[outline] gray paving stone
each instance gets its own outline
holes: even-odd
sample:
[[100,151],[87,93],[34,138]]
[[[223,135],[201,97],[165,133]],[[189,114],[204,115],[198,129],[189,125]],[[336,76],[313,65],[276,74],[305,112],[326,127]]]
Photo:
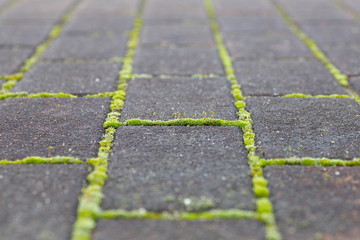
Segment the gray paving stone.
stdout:
[[117,57],[121,57],[125,54],[126,48],[127,38],[125,34],[117,35],[107,35],[95,34],[93,35],[86,35],[70,36],[64,35],[57,39],[44,54],[44,59],[66,59],[70,58],[75,59],[103,59]]
[[[173,239],[190,240],[194,239],[203,240],[229,240],[238,239],[240,235],[242,239],[264,239],[264,227],[258,222],[251,220],[228,220],[206,221],[161,221],[151,220],[147,221],[143,220],[115,220],[111,221],[101,220],[94,231],[94,239],[97,240],[107,239],[112,240],[135,240],[133,239],[141,240],[145,239],[150,240],[164,240]],[[122,231],[122,229],[126,229],[126,231]]]
[[288,31],[260,31],[258,32],[250,32],[246,34],[239,32],[225,32],[224,36],[226,44],[230,51],[230,53],[234,59],[241,58],[287,58],[308,57],[312,57],[312,55],[308,49],[305,46],[295,35]]
[[118,74],[121,64],[119,63],[104,62],[70,63],[59,62],[53,63],[46,63],[40,62],[17,84],[13,90],[15,92],[19,92],[23,91],[30,92],[63,92],[82,95],[92,93],[115,91],[117,88]]
[[272,8],[272,6],[270,2],[265,0],[240,0],[242,1],[236,0],[213,0],[215,8],[217,11],[223,9],[243,9],[247,10],[262,9],[268,9]]
[[357,12],[360,12],[360,2],[359,2],[356,0],[343,0],[343,2],[347,4],[349,7]]
[[99,16],[95,18],[93,17],[86,17],[79,15],[75,15],[71,20],[64,28],[64,34],[73,34],[71,33],[77,34],[82,33],[87,34],[96,32],[104,34],[119,34],[123,33],[132,29],[133,22],[133,18],[129,16],[103,17]]
[[135,79],[130,81],[124,108],[122,112],[121,120],[125,120],[135,118],[157,120],[167,120],[177,118],[183,118],[187,117],[194,118],[203,118],[207,117],[233,120],[237,119],[236,111],[230,91],[230,85],[226,79],[219,78],[203,79],[180,78],[170,79],[156,79]]
[[360,137],[360,107],[355,101],[348,99],[281,98],[257,97],[247,98],[247,108],[252,115],[253,125],[256,136],[256,140],[258,155],[268,158],[277,158],[297,156],[298,157],[324,157],[331,158],[350,159],[360,156],[360,143],[358,140]]
[[359,96],[360,94],[360,76],[355,76],[357,77],[350,77],[349,80],[350,88],[355,91]]
[[360,185],[360,168],[332,167],[328,167],[282,166],[274,166],[266,169],[265,174],[270,183],[271,199],[274,204],[278,225],[283,235],[284,239],[357,239],[360,232],[358,227],[358,223],[360,219],[359,195]]
[[253,210],[254,206],[249,171],[247,164],[247,155],[242,143],[240,129],[236,127],[169,127],[158,126],[148,127],[130,126],[132,127],[119,127],[112,153],[110,157],[109,172],[109,178],[104,188],[105,197],[103,203],[103,209],[134,209],[143,208],[153,211],[172,211],[177,210],[202,211],[212,208],[222,209],[235,208]]
[[269,61],[255,60],[240,61],[234,62],[234,66],[238,80],[242,87],[243,93],[246,95],[255,95],[259,96],[264,95],[281,95],[293,93],[302,93],[315,95],[320,94],[348,94],[334,78],[330,74],[326,68],[321,63],[316,60],[304,59],[288,59],[286,60],[273,60]]
[[140,40],[141,44],[150,44],[171,45],[178,44],[182,45],[191,44],[210,45],[214,46],[215,45],[210,27],[208,25],[188,24],[189,25],[181,24],[169,24],[167,25],[146,25],[143,27],[142,34]]
[[143,16],[145,20],[154,19],[207,19],[207,16],[201,0],[187,0],[177,1],[175,5],[173,1],[159,0],[151,0],[153,1],[148,1],[146,7],[144,11],[144,16]]
[[223,16],[217,17],[222,31],[225,32],[239,32],[242,34],[248,34],[248,32],[260,32],[273,30],[280,31],[284,30],[288,30],[287,24],[277,15],[262,15],[251,14],[247,15],[233,15]]
[[33,51],[32,49],[8,49],[2,48],[4,49],[0,49],[0,75],[6,75],[14,73],[18,71],[21,67],[23,62],[29,57],[30,57]]
[[11,24],[6,25],[0,25],[0,45],[19,45],[34,46],[38,45],[45,40],[46,40],[51,29],[51,26],[47,24],[41,26],[37,26],[25,24]]
[[317,42],[321,44],[321,43],[325,42],[336,43],[360,43],[360,27],[355,21],[349,24],[339,25],[334,25],[316,24],[318,25],[311,24],[301,25],[302,29],[312,38]]
[[20,159],[30,156],[54,156],[58,155],[79,157],[84,159],[96,156],[99,142],[103,133],[102,125],[105,119],[108,108],[109,100],[96,98],[76,99],[54,99],[5,99],[0,102],[0,123],[0,159],[7,159],[11,160]]
[[103,1],[91,0],[89,1],[82,2],[76,12],[76,15],[82,16],[93,17],[107,17],[130,16],[135,16],[138,7],[140,2],[139,0],[124,0],[120,1],[114,0],[105,0]]
[[0,173],[1,179],[0,184],[1,188],[0,197],[2,200],[0,203],[0,223],[1,239],[5,240],[24,239],[48,239],[61,240],[70,239],[72,227],[76,217],[77,199],[81,192],[81,188],[88,173],[88,166],[82,165],[19,165],[15,166],[0,166]]
[[333,64],[339,68],[344,74],[351,75],[355,75],[360,74],[360,68],[359,70],[360,61],[359,57],[360,53],[360,44],[354,43],[346,43],[348,44],[336,43],[333,44],[329,43],[324,43],[320,45],[320,46],[324,51],[328,57],[329,57]]
[[200,74],[221,74],[224,72],[215,47],[200,48],[196,47],[161,47],[153,48],[139,47],[139,48],[135,56],[134,73],[159,74],[177,74],[181,75]]

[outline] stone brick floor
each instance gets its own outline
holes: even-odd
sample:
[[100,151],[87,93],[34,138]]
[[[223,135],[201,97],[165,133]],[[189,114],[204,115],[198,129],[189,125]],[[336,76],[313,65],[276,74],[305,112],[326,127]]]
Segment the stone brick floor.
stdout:
[[6,240],[43,240],[180,239],[185,240],[232,239],[359,239],[360,199],[360,0],[74,0],[0,0],[0,238]]

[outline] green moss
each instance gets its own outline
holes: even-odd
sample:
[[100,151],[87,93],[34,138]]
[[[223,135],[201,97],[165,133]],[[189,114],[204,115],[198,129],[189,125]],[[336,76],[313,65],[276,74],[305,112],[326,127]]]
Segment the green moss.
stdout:
[[347,95],[334,94],[326,95],[314,95],[316,96],[306,94],[298,93],[294,93],[290,94],[287,94],[282,97],[294,97],[311,98],[352,98],[351,96]]
[[85,97],[92,97],[103,98],[114,97],[112,96],[116,93],[112,92],[102,92],[104,93],[89,94],[85,95]]
[[0,165],[9,165],[28,164],[82,164],[86,163],[77,158],[69,157],[56,156],[52,157],[46,157],[32,156],[19,160],[9,160],[3,159],[5,160],[0,160]]
[[204,196],[200,196],[202,197],[190,197],[182,199],[181,202],[184,206],[186,210],[186,211],[193,212],[198,212],[210,209],[215,207],[215,204],[212,199]]
[[38,93],[30,94],[26,92],[18,92],[16,93],[0,93],[0,100],[8,98],[76,98],[77,96],[71,94],[63,93]]
[[333,159],[323,158],[297,158],[293,157],[291,158],[267,159],[263,159],[262,164],[263,166],[282,165],[295,165],[314,166],[360,166],[360,158],[355,158],[352,160]]
[[202,220],[225,219],[258,219],[257,213],[249,211],[245,211],[236,209],[222,210],[211,210],[203,212],[160,212],[162,213],[154,212],[149,212],[144,209],[140,209],[136,210],[129,211],[123,210],[109,210],[101,212],[97,217],[100,219],[146,219],[169,220]]

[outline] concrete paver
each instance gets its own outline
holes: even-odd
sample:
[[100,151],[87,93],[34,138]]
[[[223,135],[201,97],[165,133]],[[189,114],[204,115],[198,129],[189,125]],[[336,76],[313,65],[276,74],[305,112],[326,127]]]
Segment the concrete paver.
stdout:
[[0,49],[0,75],[8,75],[17,72],[20,68],[21,67],[23,62],[32,54],[32,49],[22,48],[16,49],[3,48],[5,49]]

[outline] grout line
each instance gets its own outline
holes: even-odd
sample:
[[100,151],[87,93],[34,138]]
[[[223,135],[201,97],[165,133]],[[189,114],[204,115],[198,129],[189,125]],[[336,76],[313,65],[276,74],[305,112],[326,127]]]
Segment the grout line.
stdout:
[[1,100],[9,98],[77,98],[77,96],[75,95],[59,92],[61,93],[30,93],[24,92],[6,93],[1,93],[0,91],[0,100]]
[[210,24],[218,50],[220,59],[224,67],[228,79],[231,84],[232,94],[236,101],[235,104],[238,110],[239,120],[244,121],[246,124],[242,127],[244,144],[248,152],[248,163],[251,171],[254,195],[256,196],[257,200],[256,199],[257,212],[260,218],[266,224],[266,239],[271,240],[279,240],[282,238],[278,230],[272,204],[269,198],[270,192],[267,186],[267,181],[263,175],[263,170],[260,164],[260,158],[256,156],[255,135],[252,128],[252,122],[250,114],[245,108],[246,104],[243,100],[243,94],[237,80],[230,55],[224,43],[219,25],[217,21],[216,13],[213,4],[212,0],[204,0],[204,2]]
[[266,167],[264,166],[285,165],[294,165],[313,166],[345,166],[347,167],[360,166],[360,158],[355,158],[352,160],[333,159],[323,158],[299,158],[293,157],[291,158],[287,158],[265,159],[261,159],[261,166]]
[[207,220],[230,219],[251,219],[260,220],[257,212],[234,209],[223,210],[221,209],[215,209],[203,212],[151,212],[144,209],[133,210],[129,211],[125,210],[117,209],[115,210],[109,210],[103,211],[98,215],[98,219],[145,219],[168,220],[184,220],[188,221],[201,220]]
[[281,97],[285,97],[300,98],[351,98],[352,100],[352,97],[348,95],[335,94],[325,95],[314,95],[299,93],[292,93],[290,94],[286,94]]
[[0,7],[0,14],[2,14],[6,11],[14,6],[20,2],[22,0],[10,0],[8,1]]
[[[87,176],[88,185],[83,188],[81,198],[80,196],[77,212],[77,218],[73,226],[72,240],[87,240],[91,239],[92,232],[96,225],[96,216],[101,212],[100,205],[103,197],[102,188],[107,179],[108,159],[113,144],[114,136],[116,129],[112,127],[105,128],[105,133],[101,141],[98,153],[98,157],[88,161],[94,168],[92,172]],[[104,124],[110,121],[116,121],[119,119],[126,95],[127,81],[131,75],[135,52],[138,46],[142,24],[142,16],[145,5],[145,1],[141,0],[137,14],[135,18],[133,30],[131,31],[127,45],[127,50],[122,67],[119,73],[119,79],[118,90],[113,94],[110,106],[110,112],[107,117]]]
[[8,81],[2,85],[0,92],[7,92],[13,88],[17,83],[19,81],[23,78],[25,73],[29,71],[39,60],[43,54],[49,47],[55,39],[59,37],[65,25],[71,18],[76,8],[82,0],[75,0],[74,2],[65,13],[60,20],[58,24],[53,27],[50,31],[46,40],[45,40],[40,44],[36,47],[34,52],[30,58],[26,59],[24,63],[19,72],[9,75],[3,77]]
[[4,159],[0,160],[0,165],[10,165],[29,164],[86,164],[86,163],[78,158],[64,156],[46,157],[35,156],[31,156],[23,159],[17,160],[8,160]]
[[305,45],[312,53],[327,69],[334,78],[349,94],[354,100],[360,103],[360,97],[353,91],[349,87],[348,76],[342,73],[341,70],[336,67],[321,49],[316,42],[301,29],[288,14],[284,8],[275,0],[269,0],[282,18],[284,22],[288,25],[290,29]]
[[354,19],[360,22],[360,13],[359,13],[356,11],[355,11],[343,1],[341,0],[332,0],[333,3],[340,8],[351,15]]
[[183,119],[179,119],[163,121],[158,120],[156,121],[148,120],[134,119],[130,119],[123,122],[119,122],[115,119],[111,121],[107,121],[104,125],[103,127],[106,128],[112,127],[113,128],[117,128],[121,126],[233,126],[242,127],[246,126],[246,122],[238,120],[236,121],[218,119],[204,118],[199,119],[185,118],[181,118]]
[[218,78],[225,77],[218,74],[190,74],[182,75],[176,74],[172,75],[160,74],[132,74],[131,77],[131,79],[148,78],[159,78],[163,79],[174,78],[193,78],[197,79],[208,78]]

